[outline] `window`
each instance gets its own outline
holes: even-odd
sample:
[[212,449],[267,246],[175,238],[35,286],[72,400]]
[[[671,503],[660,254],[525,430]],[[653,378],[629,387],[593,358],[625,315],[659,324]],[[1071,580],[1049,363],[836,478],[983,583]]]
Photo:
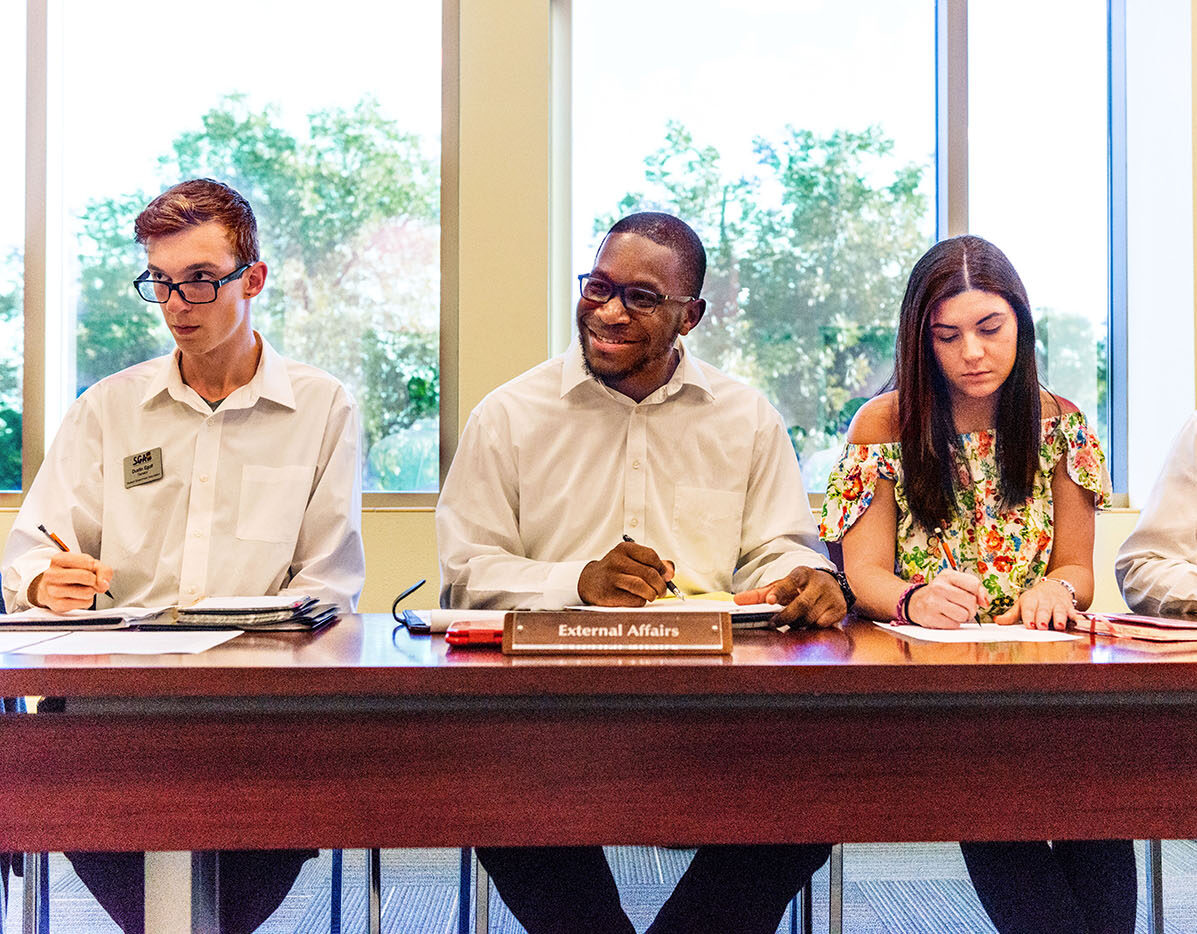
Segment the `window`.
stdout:
[[[1048,5],[1029,0],[969,0],[969,228],[1003,248],[1024,280],[1034,312],[1040,353],[1040,377],[1049,388],[1074,402],[1093,421],[1105,449],[1109,451],[1107,317],[1109,306],[1109,201],[1107,192],[1108,70],[1106,2]],[[1011,48],[1018,48],[1018,67],[1010,67]]]
[[[573,0],[573,261],[578,271],[588,270],[600,237],[614,219],[633,210],[668,210],[692,222],[708,249],[707,316],[686,342],[698,355],[762,390],[781,412],[799,457],[808,492],[822,493],[854,412],[891,376],[898,308],[913,263],[938,236],[970,229],[1005,249],[1025,280],[1037,318],[1043,377],[1048,386],[1080,405],[1109,445],[1107,321],[1109,306],[1107,6],[1103,0],[1051,10],[1029,1],[798,3],[698,1],[677,18],[669,4],[642,0]],[[955,133],[967,158],[961,182],[942,169],[944,131]],[[937,60],[968,61],[964,81],[945,81],[937,103]],[[633,22],[635,47],[668,50],[619,68]],[[949,111],[967,113],[967,123],[948,130]],[[955,34],[944,24],[965,21],[968,29]]]
[[[588,271],[600,238],[614,219],[633,210],[667,210],[693,224],[708,249],[707,315],[686,342],[698,355],[764,391],[785,419],[810,492],[821,492],[855,410],[882,385],[890,373],[897,311],[910,267],[932,242],[934,230],[935,75],[934,8],[925,3],[781,4],[700,0],[680,18],[671,4],[639,0],[573,0],[573,106],[574,266]],[[629,47],[666,51],[639,57],[631,67],[619,67]]]
[[[154,195],[184,177],[209,176],[231,183],[254,204],[268,277],[266,292],[254,302],[253,323],[282,354],[325,368],[346,383],[360,405],[363,422],[363,478],[365,491],[435,491],[439,484],[441,4],[423,3],[380,8],[366,0],[345,0],[333,16],[316,4],[212,0],[197,23],[195,10],[147,0],[124,0],[119,17],[105,4],[65,4],[49,26],[49,54],[62,79],[46,105],[62,134],[47,146],[61,183],[50,199],[47,316],[47,345],[62,352],[48,354],[45,397],[48,438],[73,399],[99,378],[173,348],[158,307],[138,300],[129,283],[144,269],[144,252],[132,240],[133,219]],[[248,48],[229,30],[235,22],[237,31],[256,30],[261,39]],[[130,55],[130,24],[148,27]]]
[[22,478],[22,400],[21,396],[24,341],[23,314],[24,291],[23,266],[24,222],[25,40],[25,11],[21,4],[0,4],[0,125],[4,126],[8,144],[0,148],[0,490],[20,490]]

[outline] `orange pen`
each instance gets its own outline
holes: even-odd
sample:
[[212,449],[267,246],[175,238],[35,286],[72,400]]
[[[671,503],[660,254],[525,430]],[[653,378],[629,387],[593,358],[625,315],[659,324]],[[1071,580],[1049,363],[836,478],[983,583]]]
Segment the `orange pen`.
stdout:
[[[38,529],[44,533],[61,551],[66,552],[70,551],[69,547],[54,533],[50,531],[43,525],[39,523]],[[105,591],[105,595],[115,601],[115,599],[110,591]]]

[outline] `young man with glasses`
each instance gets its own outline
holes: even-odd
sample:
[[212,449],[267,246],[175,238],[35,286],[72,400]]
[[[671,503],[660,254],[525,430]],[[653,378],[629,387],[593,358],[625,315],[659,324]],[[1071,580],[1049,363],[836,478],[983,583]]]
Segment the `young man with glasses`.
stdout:
[[[846,615],[849,595],[818,541],[794,453],[780,416],[760,394],[692,356],[680,339],[700,323],[706,304],[699,296],[705,272],[705,252],[694,230],[671,214],[641,213],[621,219],[606,235],[591,271],[579,277],[578,344],[492,392],[470,415],[436,510],[443,607],[553,609],[577,603],[635,607],[663,595],[671,581],[684,592],[734,591],[742,601],[778,603],[778,623],[830,626]],[[702,846],[649,932],[774,932],[790,900],[828,856],[829,846]],[[508,906],[530,934],[556,932],[631,933],[611,872],[600,847],[479,848],[478,855]]]
[[[39,605],[58,612],[94,605],[160,606],[192,603],[205,596],[307,594],[353,612],[365,577],[360,526],[359,418],[354,403],[340,383],[322,370],[282,358],[251,325],[251,302],[265,288],[267,268],[260,258],[253,208],[234,189],[207,178],[178,184],[152,201],[136,219],[136,240],[146,248],[147,270],[132,284],[141,299],[159,304],[177,347],[172,354],[127,368],[93,385],[70,408],[17,517],[2,560],[4,603],[13,610]],[[311,850],[221,853],[221,931],[252,931],[281,903]],[[144,929],[143,864],[141,854],[69,854],[76,871],[126,933]],[[64,550],[47,536],[52,530],[66,546]]]

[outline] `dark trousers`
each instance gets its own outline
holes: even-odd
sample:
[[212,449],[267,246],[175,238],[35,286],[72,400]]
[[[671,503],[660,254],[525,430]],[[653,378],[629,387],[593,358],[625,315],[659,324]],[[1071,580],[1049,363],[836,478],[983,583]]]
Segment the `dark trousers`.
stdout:
[[[267,850],[263,851],[220,851],[217,862],[220,894],[219,913],[222,934],[249,934],[271,915],[287,895],[299,873],[304,861],[318,854],[313,850]],[[125,934],[144,934],[144,854],[129,852],[72,852],[66,854],[79,877]]]
[[[774,934],[789,902],[830,855],[830,844],[800,845],[724,845],[699,847],[693,860],[645,934]],[[477,848],[477,855],[507,906],[530,934],[634,934],[634,928],[621,906],[615,881],[601,847]]]
[[1137,882],[1133,842],[1128,840],[1025,842],[960,843],[963,856],[978,898],[1000,934],[1133,934],[1136,916]]

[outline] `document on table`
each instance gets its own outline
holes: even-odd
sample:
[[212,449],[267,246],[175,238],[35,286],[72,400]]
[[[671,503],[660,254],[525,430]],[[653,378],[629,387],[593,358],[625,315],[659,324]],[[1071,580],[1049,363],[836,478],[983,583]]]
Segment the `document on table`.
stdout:
[[727,601],[715,599],[688,598],[684,600],[672,598],[656,600],[640,607],[627,607],[580,605],[566,606],[567,610],[582,610],[596,612],[641,612],[645,613],[662,612],[727,612],[734,616],[762,612],[777,613],[782,607],[776,604],[746,604],[742,605]]
[[614,607],[583,605],[567,606],[566,610],[573,610],[604,613],[638,613],[649,614],[691,612],[724,612],[730,614],[734,628],[767,628],[773,618],[783,607],[777,604],[737,604],[733,602],[730,594],[718,593],[688,597],[684,600],[668,597],[659,599],[640,607]]
[[1073,641],[1081,637],[1074,634],[1052,630],[1040,630],[1028,629],[1021,625],[965,624],[960,629],[935,629],[892,622],[874,622],[879,627],[901,637],[925,641],[945,643],[1039,642]]
[[405,617],[414,617],[420,624],[407,623],[413,632],[434,633],[444,633],[452,622],[492,622],[501,625],[508,610],[431,609],[433,610],[411,610],[403,611]]
[[0,632],[0,654],[12,653],[19,649],[55,637],[55,633],[49,632],[32,632],[27,630],[22,632],[16,631]]
[[141,607],[116,607],[105,609],[78,609],[59,613],[41,607],[34,607],[24,611],[0,615],[0,629],[10,628],[26,630],[71,631],[78,629],[122,628],[137,622],[145,622],[169,613],[170,607],[145,608]]
[[123,654],[146,655],[169,654],[198,654],[241,635],[241,631],[231,630],[199,631],[139,631],[117,630],[103,631],[69,632],[17,650],[16,654],[44,655],[102,655]]

